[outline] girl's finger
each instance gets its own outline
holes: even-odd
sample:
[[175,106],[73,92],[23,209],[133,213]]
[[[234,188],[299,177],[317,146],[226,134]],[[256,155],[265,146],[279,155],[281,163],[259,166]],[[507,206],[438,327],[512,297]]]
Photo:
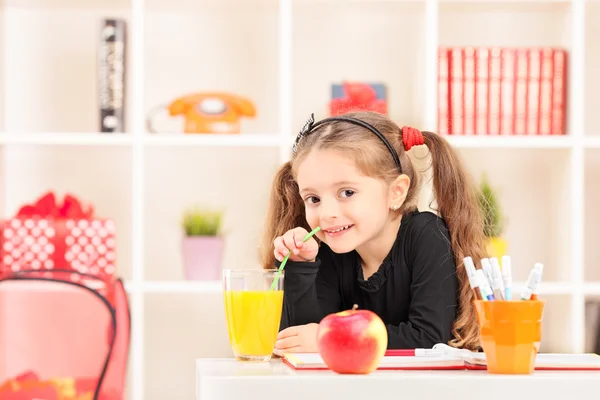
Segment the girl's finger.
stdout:
[[294,233],[290,231],[283,236],[283,239],[285,247],[291,250],[294,254],[298,254],[300,252],[299,251],[296,245],[294,237]]
[[279,251],[283,256],[287,255],[288,251],[289,251],[287,247],[285,245],[283,241],[283,238],[280,237],[276,239],[274,244],[275,250]]
[[276,348],[280,350],[285,350],[299,346],[299,340],[298,336],[291,336],[281,339],[277,340],[275,345],[275,349]]

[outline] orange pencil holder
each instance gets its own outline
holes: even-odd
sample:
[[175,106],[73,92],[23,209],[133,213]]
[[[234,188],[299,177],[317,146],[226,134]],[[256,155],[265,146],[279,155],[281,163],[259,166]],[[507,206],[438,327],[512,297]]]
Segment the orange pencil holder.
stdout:
[[488,372],[498,374],[532,374],[535,368],[535,362],[541,341],[542,321],[545,302],[539,300],[489,301],[475,300],[474,304],[476,308],[479,323],[481,344],[486,356]]

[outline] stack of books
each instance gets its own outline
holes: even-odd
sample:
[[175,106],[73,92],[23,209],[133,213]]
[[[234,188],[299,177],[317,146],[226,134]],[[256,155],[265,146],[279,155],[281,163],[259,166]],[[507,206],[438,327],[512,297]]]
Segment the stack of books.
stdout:
[[559,48],[511,48],[489,47],[439,47],[438,59],[438,130],[439,134],[460,135],[566,135],[566,103],[567,51]]

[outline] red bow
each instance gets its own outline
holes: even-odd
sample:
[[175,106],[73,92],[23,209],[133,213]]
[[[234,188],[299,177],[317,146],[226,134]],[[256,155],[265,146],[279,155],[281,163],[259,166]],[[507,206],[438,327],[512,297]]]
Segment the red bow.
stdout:
[[42,217],[67,218],[89,219],[93,216],[94,210],[92,205],[89,205],[85,211],[80,201],[75,197],[69,194],[65,195],[64,199],[61,205],[57,205],[55,194],[52,192],[48,192],[40,197],[35,203],[31,205],[29,204],[22,206],[17,213],[17,217],[31,217],[35,216]]

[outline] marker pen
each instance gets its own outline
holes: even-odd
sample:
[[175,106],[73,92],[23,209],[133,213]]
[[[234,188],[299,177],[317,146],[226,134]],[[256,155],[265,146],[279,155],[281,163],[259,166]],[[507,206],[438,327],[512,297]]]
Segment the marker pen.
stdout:
[[521,300],[536,300],[532,298],[532,293],[536,290],[536,286],[541,279],[541,268],[534,268],[530,271],[526,285],[526,286],[521,293]]
[[496,300],[504,300],[504,289],[500,267],[498,261],[499,260],[495,257],[490,258],[491,266],[491,271],[492,275],[491,286]]
[[481,260],[481,264],[486,277],[489,282],[492,282],[493,275],[492,274],[492,269],[490,261],[488,258],[484,258]]
[[485,276],[484,271],[480,269],[479,268],[476,272],[477,279],[482,293],[482,296],[485,296],[486,299],[491,301],[495,299],[492,290],[486,277]]
[[538,300],[539,291],[540,289],[543,272],[543,264],[541,263],[535,263],[534,266],[534,270],[538,272],[537,273],[536,277],[537,279],[533,287],[533,288],[530,300]]
[[463,259],[463,260],[468,277],[471,289],[474,291],[477,300],[482,300],[483,298],[478,280],[477,278],[476,271],[472,258],[468,256]]
[[505,290],[505,300],[512,300],[512,279],[511,262],[511,257],[506,255],[502,257],[502,277]]

